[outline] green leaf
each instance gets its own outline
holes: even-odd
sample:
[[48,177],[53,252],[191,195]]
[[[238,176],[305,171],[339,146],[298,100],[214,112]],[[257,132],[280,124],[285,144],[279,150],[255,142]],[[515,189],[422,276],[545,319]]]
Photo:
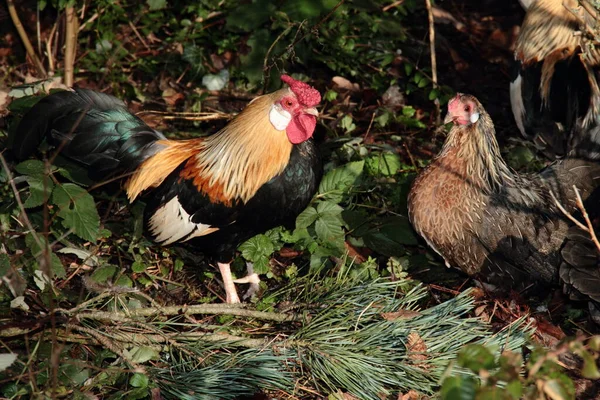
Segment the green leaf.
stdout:
[[514,400],[516,400],[520,399],[523,393],[523,387],[522,383],[518,380],[513,380],[507,384],[505,388],[507,392],[511,395]]
[[467,346],[460,351],[458,355],[458,361],[460,365],[471,370],[472,371],[477,373],[482,370],[488,370],[495,367],[495,360],[493,354],[484,345],[478,344],[473,344]]
[[165,0],[147,0],[146,3],[148,4],[150,12],[151,11],[153,11],[163,9],[167,7],[167,1]]
[[449,377],[444,380],[440,393],[442,400],[475,400],[477,386],[475,381],[472,377],[452,376],[454,377]]
[[323,198],[336,202],[340,202],[343,198],[358,181],[364,168],[364,161],[354,161],[346,164],[330,171],[325,175],[321,181],[319,188],[319,192]]
[[274,251],[274,247],[273,243],[269,237],[263,234],[260,234],[253,237],[245,242],[239,246],[239,250],[242,252],[242,256],[247,260],[254,262],[258,262],[261,257],[267,257],[271,255]]
[[38,207],[42,205],[47,201],[51,194],[54,186],[52,182],[49,177],[45,176],[38,177],[36,176],[27,176],[26,179],[29,185],[29,196],[23,204],[25,208],[31,208]]
[[54,190],[53,195],[53,201],[60,209],[58,214],[63,220],[63,226],[68,229],[72,229],[76,235],[85,240],[95,242],[99,234],[100,219],[97,210],[93,197],[84,189],[72,183],[65,183],[67,184],[57,186]]
[[253,271],[257,274],[261,275],[262,274],[267,274],[270,270],[270,266],[269,257],[265,256],[260,256],[257,260],[253,262]]
[[314,207],[310,206],[300,213],[296,219],[296,229],[301,228],[300,229],[309,227],[310,225],[314,223],[319,216],[317,211]]
[[569,395],[570,390],[566,387],[564,382],[558,379],[553,379],[545,382],[543,386],[543,391],[550,399],[555,400],[568,400],[574,397]]
[[330,242],[335,242],[340,240],[344,236],[344,232],[342,228],[342,222],[340,218],[336,216],[326,214],[317,219],[315,226],[315,230],[320,240],[325,243]]
[[146,266],[143,262],[137,261],[135,261],[132,265],[131,267],[133,272],[138,273],[144,272],[146,270]]
[[112,279],[117,271],[117,266],[108,265],[104,266],[95,269],[91,276],[92,280],[98,283],[105,283]]
[[330,201],[323,201],[318,203],[317,208],[317,213],[321,216],[328,215],[335,216],[339,215],[344,211],[343,207],[339,206],[338,204]]
[[588,379],[594,379],[592,380],[600,379],[600,372],[596,363],[596,361],[592,354],[583,348],[578,354],[583,358],[584,363],[581,372],[583,376]]
[[397,154],[391,153],[381,153],[374,155],[367,158],[365,165],[369,174],[376,176],[381,175],[386,176],[390,176],[395,175],[402,166],[403,165],[400,158]]
[[365,245],[381,254],[388,256],[402,256],[405,252],[403,246],[407,245],[412,247],[418,243],[417,238],[407,218],[403,217],[393,217],[391,218],[386,218],[383,223],[370,229],[363,237]]
[[159,355],[157,351],[151,347],[147,346],[138,346],[124,351],[125,357],[134,363],[143,363],[150,360],[155,360],[159,359]]
[[19,174],[32,176],[37,177],[42,177],[47,175],[46,167],[45,163],[39,160],[26,160],[16,165],[15,169]]
[[341,120],[339,126],[347,133],[349,133],[356,129],[356,125],[353,122],[352,116],[350,115],[345,115]]
[[226,25],[227,29],[234,31],[252,32],[254,31],[268,21],[276,8],[270,0],[257,0],[253,2],[239,5],[229,12],[226,21]]
[[145,375],[140,373],[137,373],[133,374],[129,381],[129,384],[134,387],[139,388],[145,388],[148,386],[149,380],[148,376]]

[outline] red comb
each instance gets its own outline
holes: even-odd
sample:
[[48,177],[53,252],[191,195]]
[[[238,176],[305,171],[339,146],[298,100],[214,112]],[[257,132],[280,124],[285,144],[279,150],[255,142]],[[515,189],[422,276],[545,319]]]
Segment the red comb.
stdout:
[[315,89],[306,83],[296,80],[291,77],[287,75],[282,75],[281,78],[282,81],[290,86],[290,88],[298,98],[298,101],[306,107],[313,107],[317,105],[321,100],[321,96],[319,92]]
[[455,97],[450,100],[448,104],[448,111],[451,112],[455,111],[461,104],[461,93],[457,93]]

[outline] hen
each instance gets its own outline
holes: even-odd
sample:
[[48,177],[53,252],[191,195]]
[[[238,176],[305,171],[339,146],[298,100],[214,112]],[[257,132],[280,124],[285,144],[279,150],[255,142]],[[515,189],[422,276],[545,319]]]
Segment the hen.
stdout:
[[529,3],[516,45],[515,56],[517,67],[510,86],[510,95],[513,114],[518,127],[524,136],[535,141],[537,145],[548,153],[558,156],[563,156],[567,150],[571,133],[578,130],[585,130],[600,123],[600,88],[598,82],[598,68],[600,64],[600,53],[594,43],[594,39],[584,27],[598,24],[592,11],[580,6],[577,0],[537,0]]
[[[590,285],[589,277],[600,278],[600,268],[594,263],[583,264],[580,259],[589,248],[589,244],[578,241],[565,244],[566,237],[577,233],[568,230],[572,224],[557,206],[553,196],[570,212],[576,212],[574,185],[578,188],[584,201],[600,186],[600,129],[596,128],[574,135],[575,145],[566,158],[555,162],[536,174],[518,174],[511,170],[501,157],[492,120],[477,99],[471,95],[459,94],[449,102],[446,123],[453,122],[452,127],[441,151],[417,177],[408,196],[409,217],[416,230],[445,261],[447,266],[457,268],[472,276],[477,276],[499,286],[522,289],[535,282],[545,285],[563,285],[569,292],[582,294],[589,298],[599,299],[600,289],[598,285]],[[596,210],[600,205],[593,201],[588,207]]]
[[230,263],[239,244],[257,234],[277,226],[290,223],[307,206],[316,190],[321,174],[321,163],[312,138],[318,113],[315,107],[321,100],[319,91],[284,74],[281,79],[290,86],[256,98],[220,131],[208,137],[188,140],[170,140],[129,112],[121,101],[114,97],[85,89],[57,92],[42,99],[25,115],[17,128],[12,150],[18,159],[24,159],[33,153],[44,137],[65,156],[86,166],[90,177],[96,181],[111,177],[128,176],[123,186],[131,203],[143,194],[146,205],[144,219],[149,236],[160,245],[188,242],[196,249],[215,257],[223,279],[228,304],[239,302],[230,269]]

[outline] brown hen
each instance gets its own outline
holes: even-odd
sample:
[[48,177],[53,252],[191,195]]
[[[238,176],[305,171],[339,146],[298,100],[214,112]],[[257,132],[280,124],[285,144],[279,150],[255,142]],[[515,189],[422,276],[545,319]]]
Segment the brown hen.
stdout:
[[[590,251],[588,244],[575,239],[564,249],[567,234],[572,224],[559,209],[551,194],[570,212],[576,212],[574,185],[578,188],[585,201],[600,184],[600,130],[596,128],[575,135],[574,146],[566,158],[555,162],[536,174],[518,174],[509,168],[501,156],[492,120],[477,99],[471,95],[459,94],[449,102],[446,123],[454,122],[441,151],[414,181],[408,198],[410,220],[417,231],[437,253],[443,257],[447,266],[457,268],[472,276],[477,276],[493,284],[520,290],[535,282],[545,285],[563,284],[570,294],[600,299],[600,270],[597,263],[582,264],[580,251]],[[566,262],[561,254],[561,250],[572,255]],[[600,207],[595,203],[587,206],[595,209]]]

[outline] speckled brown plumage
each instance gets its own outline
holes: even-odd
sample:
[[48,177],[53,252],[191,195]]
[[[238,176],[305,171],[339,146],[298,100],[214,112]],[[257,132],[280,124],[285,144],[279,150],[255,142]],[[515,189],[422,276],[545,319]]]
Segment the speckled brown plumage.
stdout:
[[[585,200],[600,183],[600,166],[597,146],[593,148],[590,143],[598,143],[598,128],[582,134],[578,149],[572,150],[566,158],[552,164],[537,174],[524,175],[515,173],[506,164],[500,154],[492,121],[477,99],[472,96],[459,94],[450,103],[446,122],[454,122],[442,150],[414,181],[408,200],[410,220],[417,231],[444,259],[447,265],[504,287],[523,288],[534,282],[556,285],[560,282],[559,270],[562,260],[560,252],[571,224],[557,207],[550,194],[551,190],[568,211],[575,211],[575,196],[572,186],[576,185]],[[581,283],[575,278],[569,284],[576,289]]]

